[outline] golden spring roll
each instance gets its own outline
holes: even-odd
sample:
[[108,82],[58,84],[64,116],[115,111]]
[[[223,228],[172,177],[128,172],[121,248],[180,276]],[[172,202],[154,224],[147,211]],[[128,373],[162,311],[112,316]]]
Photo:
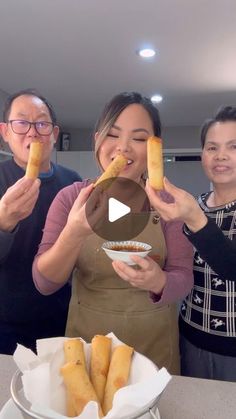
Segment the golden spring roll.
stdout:
[[73,397],[67,389],[66,391],[66,413],[68,417],[75,417],[77,416],[76,411],[75,405],[75,401]]
[[[85,358],[83,342],[79,339],[69,339],[65,341],[64,342],[64,349],[65,361],[66,363],[71,361],[74,362],[78,361],[83,364],[86,369],[86,362]],[[74,402],[73,397],[70,392],[67,391],[66,397],[67,411],[67,416],[70,417],[75,417],[76,415],[76,410],[74,406]]]
[[65,341],[64,342],[64,350],[65,360],[66,362],[75,361],[80,361],[86,367],[86,363],[84,349],[84,345],[81,339],[77,338],[79,339],[69,339]]
[[43,147],[43,143],[38,141],[34,141],[30,144],[30,148],[29,157],[26,169],[26,175],[25,173],[26,178],[31,179],[36,179],[38,176],[40,168],[42,155]]
[[109,165],[105,171],[98,179],[95,183],[95,187],[102,182],[109,179],[117,177],[122,170],[124,169],[127,164],[128,160],[127,158],[120,154],[115,157],[115,158]]
[[64,380],[65,385],[67,390],[71,395],[73,399],[76,412],[76,415],[80,415],[86,405],[90,401],[97,401],[99,408],[99,416],[102,417],[104,416],[98,398],[87,373],[86,369],[83,364],[78,361],[76,362],[69,362],[62,366],[60,370]]
[[110,338],[105,336],[99,335],[95,335],[91,342],[91,350],[90,373],[90,378],[95,390],[99,400],[101,404],[104,397],[104,393],[108,371],[110,362],[111,344],[112,343]]
[[157,190],[162,190],[163,188],[163,175],[164,171],[163,166],[162,140],[160,138],[156,137],[149,137],[147,141],[147,166],[148,170],[149,182],[152,187]]
[[127,345],[120,345],[115,348],[112,354],[110,365],[108,373],[103,402],[102,407],[105,416],[112,407],[114,395],[115,395],[116,391],[123,387],[127,384],[129,376],[133,351],[133,348]]

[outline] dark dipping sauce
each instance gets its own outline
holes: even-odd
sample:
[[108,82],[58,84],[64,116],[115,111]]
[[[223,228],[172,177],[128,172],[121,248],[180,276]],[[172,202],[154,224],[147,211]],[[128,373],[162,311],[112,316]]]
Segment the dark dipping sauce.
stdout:
[[145,251],[145,249],[137,246],[138,247],[132,246],[122,246],[116,245],[118,246],[113,246],[109,249],[112,250],[116,251],[133,252],[140,252]]

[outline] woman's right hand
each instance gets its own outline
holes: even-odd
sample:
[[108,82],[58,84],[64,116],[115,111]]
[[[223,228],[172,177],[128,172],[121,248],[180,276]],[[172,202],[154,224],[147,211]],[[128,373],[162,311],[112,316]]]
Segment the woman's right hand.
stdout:
[[35,261],[33,270],[34,272],[34,279],[37,284],[44,277],[55,283],[61,284],[69,277],[77,260],[81,249],[86,239],[92,232],[93,225],[102,221],[104,212],[107,205],[107,200],[104,196],[105,193],[98,187],[94,188],[94,184],[90,184],[82,189],[81,190],[72,207],[69,213],[66,224],[51,247],[39,255]]
[[105,215],[107,210],[107,197],[105,192],[98,186],[94,189],[94,184],[90,184],[82,189],[80,193],[74,203],[70,211],[67,222],[67,227],[71,229],[71,234],[84,238],[91,234],[94,226],[101,222]]

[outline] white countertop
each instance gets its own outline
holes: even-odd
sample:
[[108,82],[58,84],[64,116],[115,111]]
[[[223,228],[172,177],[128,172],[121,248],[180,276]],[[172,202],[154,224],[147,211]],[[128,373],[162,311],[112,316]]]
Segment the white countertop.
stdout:
[[[173,376],[160,400],[158,405],[161,417],[161,419],[236,419],[236,383],[225,382]],[[0,355],[0,410],[5,403],[10,397],[10,384],[11,378],[16,368],[13,360],[11,356],[4,355]]]

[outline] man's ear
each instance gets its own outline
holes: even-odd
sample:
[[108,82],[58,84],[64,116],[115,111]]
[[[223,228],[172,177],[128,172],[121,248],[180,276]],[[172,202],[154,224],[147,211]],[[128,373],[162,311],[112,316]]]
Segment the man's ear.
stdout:
[[0,122],[0,135],[7,144],[8,142],[8,124],[4,123],[5,122]]
[[60,129],[59,128],[56,124],[53,129],[54,140],[54,144],[55,143],[58,141]]

